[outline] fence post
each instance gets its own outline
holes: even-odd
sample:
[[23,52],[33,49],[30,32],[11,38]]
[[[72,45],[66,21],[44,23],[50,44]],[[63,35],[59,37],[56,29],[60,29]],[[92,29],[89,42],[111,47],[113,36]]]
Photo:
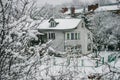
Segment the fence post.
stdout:
[[67,66],[71,65],[70,64],[70,57],[68,57],[67,60]]
[[104,57],[102,57],[102,64],[104,64]]
[[108,56],[108,62],[110,62],[110,58],[111,58],[109,54]]
[[98,67],[98,59],[96,62],[96,66],[94,67]]
[[82,58],[81,63],[81,65],[84,66],[84,60]]
[[55,58],[55,56],[53,56],[53,65],[56,65]]

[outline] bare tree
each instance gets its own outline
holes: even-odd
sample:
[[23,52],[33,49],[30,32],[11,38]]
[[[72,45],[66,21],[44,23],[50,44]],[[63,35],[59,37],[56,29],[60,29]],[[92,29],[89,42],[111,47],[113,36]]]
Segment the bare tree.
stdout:
[[[16,79],[14,80],[21,79],[29,79],[33,80],[35,76],[29,76],[34,74],[33,73],[36,73],[37,67],[36,69],[38,63],[40,65],[41,54],[42,55],[46,53],[49,46],[45,45],[47,46],[42,47],[41,44],[39,37],[42,34],[35,28],[45,19],[38,20],[34,20],[34,14],[33,16],[34,10],[37,7],[34,7],[34,1],[33,3],[28,1],[29,0],[17,0],[15,1],[9,0],[5,2],[4,0],[0,0],[0,61],[0,80],[6,80],[10,79],[11,80]],[[34,72],[32,73],[31,72],[34,68]],[[30,61],[33,60],[33,62]],[[38,44],[35,44],[36,43]]]

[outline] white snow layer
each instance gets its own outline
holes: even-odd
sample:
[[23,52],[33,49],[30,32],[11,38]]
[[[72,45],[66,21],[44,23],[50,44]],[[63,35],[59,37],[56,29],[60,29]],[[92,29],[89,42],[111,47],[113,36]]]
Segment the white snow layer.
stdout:
[[119,5],[110,5],[108,6],[101,6],[94,11],[96,12],[105,11],[118,10],[120,9],[118,6]]
[[[82,9],[75,9],[75,13],[83,13],[84,10]],[[71,14],[71,10],[70,9],[63,14],[68,14],[66,15]]]
[[48,30],[61,30],[68,29],[72,29],[76,28],[81,21],[81,19],[55,19],[56,23],[57,22],[59,23],[55,26],[57,27],[50,27],[50,25],[49,20],[45,20],[39,25],[38,29],[39,29],[43,30],[41,29]]

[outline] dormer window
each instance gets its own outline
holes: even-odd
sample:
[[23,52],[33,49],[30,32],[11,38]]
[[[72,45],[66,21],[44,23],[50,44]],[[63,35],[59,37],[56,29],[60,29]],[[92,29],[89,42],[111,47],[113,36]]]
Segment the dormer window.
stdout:
[[55,26],[59,23],[57,22],[56,22],[52,17],[49,21],[50,25],[50,27],[57,27]]
[[56,22],[54,21],[55,22],[50,22],[50,27],[56,27]]
[[82,23],[82,28],[84,28],[84,23]]

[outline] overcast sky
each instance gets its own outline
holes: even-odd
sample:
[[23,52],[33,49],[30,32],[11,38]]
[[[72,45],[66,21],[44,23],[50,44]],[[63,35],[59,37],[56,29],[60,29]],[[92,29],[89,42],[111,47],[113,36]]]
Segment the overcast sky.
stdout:
[[46,3],[54,5],[59,5],[65,3],[69,3],[73,0],[37,0],[37,5],[44,5]]
[[[70,3],[74,0],[37,0],[37,5],[44,5],[46,3],[54,5],[59,5],[65,3]],[[78,0],[84,2],[89,2],[90,3],[94,1],[95,0]]]
[[[43,5],[46,3],[54,5],[59,5],[65,3],[69,3],[73,1],[74,0],[37,0],[37,4],[38,6]],[[78,0],[83,2],[85,2],[92,3],[96,0]],[[117,1],[115,0],[110,0],[113,1]],[[76,1],[77,1],[77,0],[76,0]]]

